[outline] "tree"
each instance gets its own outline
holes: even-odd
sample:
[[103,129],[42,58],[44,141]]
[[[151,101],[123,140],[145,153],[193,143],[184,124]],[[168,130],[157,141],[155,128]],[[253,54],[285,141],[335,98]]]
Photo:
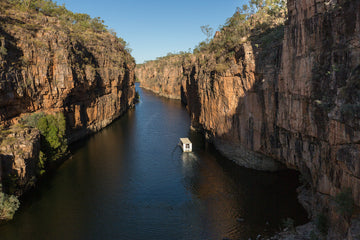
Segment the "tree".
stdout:
[[205,25],[200,27],[202,32],[207,36],[206,41],[208,43],[209,43],[211,38],[213,35],[213,27],[212,29],[209,25]]

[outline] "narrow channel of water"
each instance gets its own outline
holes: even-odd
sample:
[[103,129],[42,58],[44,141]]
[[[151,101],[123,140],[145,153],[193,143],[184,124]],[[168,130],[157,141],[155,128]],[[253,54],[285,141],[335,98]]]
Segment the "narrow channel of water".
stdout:
[[[42,184],[16,215],[13,221],[0,226],[0,239],[50,239],[83,240],[96,239],[147,240],[178,239],[190,240],[211,239],[247,239],[259,235],[268,235],[279,229],[282,220],[289,217],[299,224],[306,223],[306,214],[296,200],[297,174],[291,170],[278,173],[267,173],[241,168],[220,156],[212,146],[204,142],[201,135],[189,131],[190,121],[186,111],[179,101],[161,98],[137,87],[142,99],[136,107],[103,131],[75,145],[71,159],[67,160],[47,182]],[[180,137],[190,137],[193,143],[193,153],[183,153],[177,145]]]

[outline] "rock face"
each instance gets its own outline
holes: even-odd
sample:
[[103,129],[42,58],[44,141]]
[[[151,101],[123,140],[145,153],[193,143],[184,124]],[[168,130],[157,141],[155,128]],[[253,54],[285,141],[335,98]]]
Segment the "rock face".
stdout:
[[181,99],[181,83],[185,78],[183,71],[183,64],[184,58],[188,55],[177,55],[175,56],[165,57],[158,61],[152,61],[136,66],[136,77],[140,80],[142,88],[150,90],[159,95],[162,96],[173,99]]
[[[100,130],[133,106],[135,94],[135,61],[125,49],[122,41],[115,36],[99,26],[99,21],[89,19],[83,14],[77,15],[59,7],[53,7],[52,11],[60,11],[69,14],[61,17],[52,17],[36,8],[24,10],[21,1],[17,5],[8,1],[0,1],[0,136],[0,183],[3,183],[4,190],[16,195],[20,195],[27,190],[30,185],[34,183],[39,170],[39,156],[41,139],[39,131],[16,124],[25,115],[37,112],[51,114],[59,112],[63,113],[66,119],[67,142],[71,143],[90,133]],[[77,25],[64,17],[73,16],[87,20]],[[13,177],[15,181],[11,182]]]
[[[310,183],[316,196],[308,206],[314,216],[319,212],[327,212],[335,228],[334,232],[339,232],[343,235],[329,234],[335,239],[342,239],[348,227],[334,210],[333,196],[350,187],[355,204],[360,206],[360,123],[360,1],[327,1],[323,0],[311,1],[302,1],[288,0],[288,21],[280,38],[265,42],[255,39],[239,45],[233,50],[233,54],[220,61],[212,54],[198,54],[183,61],[183,73],[187,78],[183,80],[180,94],[190,113],[193,127],[203,130],[207,136],[223,154],[243,166],[263,170],[275,170],[281,168],[281,164],[299,170],[306,181]],[[280,27],[272,30],[278,35],[283,31]],[[181,75],[173,79],[182,79]]]
[[282,147],[282,154],[277,153],[278,158],[284,158],[287,164],[292,165],[311,173],[313,183],[317,186],[319,192],[329,195],[335,195],[341,188],[352,187],[355,202],[360,206],[360,177],[358,156],[360,135],[359,114],[360,101],[359,97],[360,61],[360,1],[340,1],[336,4],[328,1],[306,2],[289,1],[289,26],[286,28],[283,49],[281,73],[278,84],[278,108],[276,125],[279,129],[279,141]]
[[5,187],[8,193],[10,191],[16,195],[21,195],[30,187],[35,183],[35,177],[38,170],[38,166],[40,147],[40,134],[37,129],[33,128],[15,126],[7,130],[1,132],[0,141],[0,182],[6,181],[7,183]]
[[107,32],[89,31],[82,32],[76,31],[70,26],[66,26],[58,18],[37,14],[17,11],[2,5],[3,10],[0,14],[0,44],[2,51],[0,58],[0,121],[4,123],[9,122],[21,114],[39,111],[48,112],[63,112],[68,122],[68,132],[70,142],[106,126],[132,106],[135,93],[134,83],[135,65],[134,60],[114,36]]

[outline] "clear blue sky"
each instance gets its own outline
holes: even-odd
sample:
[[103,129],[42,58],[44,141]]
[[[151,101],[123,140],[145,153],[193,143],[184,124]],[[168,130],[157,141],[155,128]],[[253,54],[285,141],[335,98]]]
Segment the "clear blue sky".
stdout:
[[237,6],[241,6],[248,0],[184,0],[180,1],[164,0],[65,0],[56,0],[58,4],[64,4],[69,10],[79,13],[86,13],[93,17],[100,17],[105,21],[105,25],[115,30],[117,34],[130,44],[130,48],[134,49],[131,54],[135,57],[137,64],[147,60],[152,60],[159,56],[163,56],[170,52],[186,51],[190,48],[192,49],[200,42],[207,38],[201,31],[200,26],[209,24],[215,31],[221,25],[225,23],[226,19],[232,16],[235,11]]

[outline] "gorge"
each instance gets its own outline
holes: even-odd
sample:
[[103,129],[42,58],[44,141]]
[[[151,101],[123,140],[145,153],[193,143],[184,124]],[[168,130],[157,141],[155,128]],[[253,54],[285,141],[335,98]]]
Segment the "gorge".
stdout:
[[[195,54],[190,53],[161,58],[156,61],[150,61],[137,67],[136,74],[144,87],[164,96],[180,99],[187,107],[190,114],[193,128],[202,131],[220,152],[240,165],[250,168],[273,171],[284,167],[299,170],[305,182],[300,194],[300,200],[313,219],[326,215],[331,227],[326,232],[328,239],[342,239],[352,234],[349,227],[351,213],[339,213],[336,202],[337,196],[344,196],[348,192],[356,205],[360,206],[359,143],[359,118],[360,40],[360,1],[302,1],[288,0],[287,5],[288,17],[283,26],[279,24],[259,35],[252,36],[229,48],[224,42],[220,49],[214,47],[217,43],[222,41],[231,25],[225,26],[222,31],[217,33],[208,48]],[[221,51],[220,55],[215,51]]]
[[[28,195],[27,199],[15,215],[13,220],[0,225],[0,239],[75,239],[79,240],[100,239],[225,239],[255,239],[259,234],[264,238],[273,235],[282,224],[283,219],[291,218],[296,225],[306,223],[307,214],[297,201],[295,188],[298,184],[298,175],[293,171],[283,171],[279,173],[271,173],[242,168],[222,157],[211,145],[206,143],[202,135],[189,130],[190,119],[186,110],[179,101],[161,98],[141,88],[137,90],[141,97],[141,102],[108,127],[86,139],[71,145],[72,157],[62,164],[51,178],[41,181],[38,187]],[[179,136],[188,136],[193,144],[193,153],[184,153],[177,145]]]
[[[107,29],[100,18],[92,18],[88,15],[72,13],[64,7],[47,0],[31,1],[4,0],[0,2],[0,174],[2,204],[15,205],[7,212],[3,209],[0,219],[10,219],[18,205],[16,198],[29,191],[49,169],[54,168],[76,151],[69,146],[107,126],[135,106],[135,78],[139,79],[142,88],[150,90],[163,97],[180,100],[185,105],[190,117],[192,131],[187,133],[187,119],[182,115],[175,121],[181,130],[166,124],[165,116],[177,115],[167,105],[153,101],[151,95],[144,94],[151,104],[139,111],[129,112],[124,124],[114,128],[120,133],[130,131],[124,138],[104,132],[105,138],[90,143],[90,147],[80,148],[82,169],[68,169],[66,181],[70,179],[72,170],[83,173],[75,176],[97,177],[96,169],[103,171],[98,181],[105,184],[100,186],[93,182],[99,197],[89,200],[88,209],[96,205],[96,200],[116,206],[119,214],[131,220],[133,212],[149,211],[149,216],[159,209],[166,212],[154,222],[146,217],[123,223],[121,218],[111,216],[111,207],[99,204],[106,213],[104,219],[114,224],[104,230],[106,236],[115,237],[107,231],[115,231],[118,239],[121,235],[115,223],[121,222],[140,238],[151,236],[155,239],[161,235],[152,224],[158,221],[167,226],[161,217],[175,217],[173,230],[181,222],[181,233],[174,232],[173,238],[180,236],[204,239],[211,237],[256,237],[254,228],[265,235],[266,221],[255,219],[256,224],[240,233],[236,232],[243,219],[240,209],[248,207],[254,216],[257,209],[270,209],[279,201],[278,196],[285,197],[289,188],[277,182],[288,182],[292,187],[296,187],[297,170],[302,185],[298,189],[298,198],[312,220],[312,233],[307,232],[307,239],[359,239],[360,173],[360,2],[356,0],[288,0],[285,8],[279,8],[281,1],[270,8],[260,6],[257,13],[246,15],[240,8],[212,38],[201,44],[191,53],[175,54],[137,65],[126,47],[126,42]],[[221,168],[215,163],[230,164],[225,160],[208,160],[207,154],[217,156],[217,151],[199,147],[193,159],[182,158],[175,150],[168,157],[174,138],[172,131],[197,138],[198,131],[224,156],[243,168],[228,176],[219,175]],[[216,207],[222,197],[231,206],[224,215],[224,224],[217,220],[213,222],[212,215],[220,215]],[[305,223],[301,212],[294,214],[298,206],[289,198],[289,208],[285,208],[282,217],[293,214],[297,223]],[[81,215],[73,215],[97,223],[89,226],[102,226],[95,217],[105,213],[98,209]],[[10,239],[16,237],[16,224],[2,227]],[[239,186],[237,174],[248,176],[251,184],[259,180],[263,184],[246,185],[246,179],[241,179]],[[81,204],[70,199],[65,199],[74,213]],[[26,214],[17,222],[26,236]],[[73,231],[69,236],[79,239],[79,232],[84,239],[92,237],[80,231]],[[143,157],[126,148],[144,147]],[[92,194],[92,188],[83,188],[78,192],[71,188],[75,197],[82,192]],[[255,205],[265,199],[264,192],[270,196],[269,205]],[[151,142],[152,153],[145,150],[142,140]],[[187,167],[180,168],[173,160],[174,154]],[[172,191],[168,196],[161,191],[173,188],[179,190],[182,195]],[[108,147],[114,155],[105,152],[102,160],[99,151]],[[244,197],[243,188],[259,198]],[[216,173],[201,165],[201,161],[208,163]],[[164,146],[167,151],[159,157],[155,154],[162,151],[159,146]],[[251,179],[257,175],[249,169],[262,170],[256,173],[263,177]],[[160,136],[164,137],[158,145],[153,140]],[[280,223],[278,215],[269,225]],[[220,183],[213,180],[213,176],[222,176]],[[140,223],[146,225],[143,232],[138,230]],[[190,215],[194,225],[184,221]],[[177,101],[176,111],[184,111]],[[76,183],[86,185],[83,179],[77,179]],[[290,169],[290,176],[279,177]],[[225,171],[239,167],[231,164]],[[163,167],[167,164],[173,177]],[[56,200],[59,195],[45,195]],[[237,207],[240,198],[246,203]],[[105,144],[107,134],[113,137]],[[214,191],[205,181],[213,183]],[[150,176],[153,182],[142,179]],[[109,163],[96,167],[102,161]],[[264,186],[275,191],[269,193]],[[47,221],[43,219],[36,228]],[[272,225],[270,233],[278,226]],[[129,164],[128,159],[139,165]],[[63,209],[56,205],[57,212]],[[139,142],[130,140],[137,137]]]

